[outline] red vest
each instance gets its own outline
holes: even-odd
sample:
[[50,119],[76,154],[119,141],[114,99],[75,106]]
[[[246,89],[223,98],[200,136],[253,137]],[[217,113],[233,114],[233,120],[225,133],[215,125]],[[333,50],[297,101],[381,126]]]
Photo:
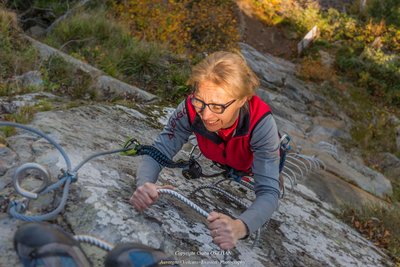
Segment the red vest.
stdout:
[[248,110],[241,108],[236,129],[231,138],[225,141],[216,133],[210,132],[206,129],[200,117],[196,112],[190,101],[190,96],[186,100],[186,107],[191,129],[196,136],[199,148],[202,153],[206,158],[224,165],[226,165],[240,171],[250,171],[253,161],[253,153],[250,148],[250,142],[253,130],[261,119],[262,119],[272,113],[268,105],[257,96],[253,96],[248,103]]

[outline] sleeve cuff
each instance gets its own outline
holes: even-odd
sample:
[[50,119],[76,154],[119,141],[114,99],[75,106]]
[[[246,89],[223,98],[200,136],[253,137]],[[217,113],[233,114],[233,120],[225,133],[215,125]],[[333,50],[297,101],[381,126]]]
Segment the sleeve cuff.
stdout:
[[250,233],[248,225],[242,220],[240,219],[243,223],[245,225],[246,231],[246,235],[243,237],[239,239],[242,240],[243,240],[248,238],[250,234],[248,233]]

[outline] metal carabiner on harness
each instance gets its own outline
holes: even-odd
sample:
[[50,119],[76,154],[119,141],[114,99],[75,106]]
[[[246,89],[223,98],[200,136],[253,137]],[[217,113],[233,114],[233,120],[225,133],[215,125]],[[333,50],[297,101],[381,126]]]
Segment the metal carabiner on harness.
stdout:
[[124,151],[120,152],[121,155],[128,156],[134,156],[137,154],[138,150],[139,147],[141,146],[137,139],[133,138],[129,138],[125,143],[123,147]]
[[183,168],[182,171],[182,175],[187,179],[197,179],[201,177],[202,175],[202,170],[201,166],[194,158],[190,158],[189,161],[189,165]]
[[291,137],[289,135],[285,134],[281,137],[280,142],[280,146],[284,151],[288,151],[291,150],[290,141],[291,143]]
[[187,179],[197,179],[201,177],[202,175],[202,169],[201,165],[195,160],[197,159],[202,155],[200,151],[198,154],[195,154],[195,151],[197,147],[198,149],[198,145],[197,144],[192,147],[192,148],[189,155],[189,163],[187,167],[182,168],[182,175]]

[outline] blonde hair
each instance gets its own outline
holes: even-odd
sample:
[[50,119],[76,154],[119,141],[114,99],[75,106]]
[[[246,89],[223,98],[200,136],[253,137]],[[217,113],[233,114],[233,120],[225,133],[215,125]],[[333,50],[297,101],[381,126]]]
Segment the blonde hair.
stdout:
[[188,85],[194,86],[196,88],[197,85],[205,81],[211,82],[225,90],[230,95],[238,99],[241,99],[245,97],[249,98],[255,94],[255,90],[259,85],[259,79],[250,68],[247,64],[243,56],[239,54],[228,52],[216,52],[209,55],[199,63],[193,67],[191,76],[188,81]]

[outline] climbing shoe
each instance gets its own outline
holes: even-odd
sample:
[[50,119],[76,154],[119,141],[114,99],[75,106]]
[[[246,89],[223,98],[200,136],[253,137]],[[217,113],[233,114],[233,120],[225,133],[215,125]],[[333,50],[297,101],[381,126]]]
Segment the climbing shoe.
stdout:
[[73,236],[65,232],[60,228],[47,223],[27,223],[20,227],[14,235],[14,247],[24,267],[90,267],[92,265],[80,247],[79,242],[74,239]]
[[163,251],[148,247],[141,244],[133,243],[127,243],[125,244],[119,244],[111,251],[108,254],[105,261],[105,267],[154,267],[161,266],[165,267],[172,266],[179,266],[173,258],[169,258]]

